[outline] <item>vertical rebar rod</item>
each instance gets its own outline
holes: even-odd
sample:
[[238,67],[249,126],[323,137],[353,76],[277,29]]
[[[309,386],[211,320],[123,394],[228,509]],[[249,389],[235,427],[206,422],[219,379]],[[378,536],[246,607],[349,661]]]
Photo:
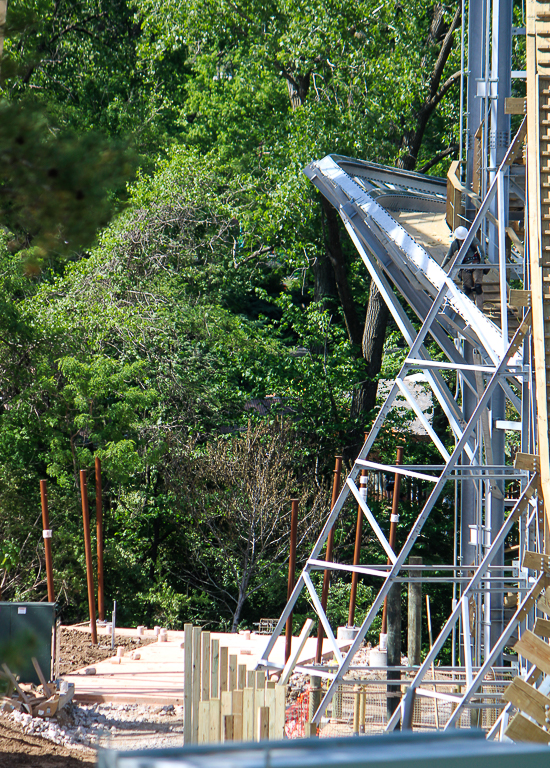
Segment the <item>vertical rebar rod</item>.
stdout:
[[101,621],[105,620],[104,584],[103,563],[103,521],[102,498],[101,460],[95,456],[95,480],[96,502],[96,526],[97,548],[97,568],[98,590],[98,614]]
[[43,530],[43,536],[45,552],[46,570],[47,579],[48,601],[52,603],[55,602],[55,596],[53,576],[53,566],[51,544],[51,530],[49,524],[49,517],[47,495],[47,481],[41,479],[40,484]]
[[[295,585],[296,554],[297,535],[298,513],[298,509],[299,499],[291,499],[291,516],[290,539],[289,565],[288,578],[287,601],[289,601]],[[291,653],[292,637],[292,621],[293,615],[291,611],[286,623],[285,652],[285,664],[287,663]]]
[[[397,526],[399,519],[399,502],[401,475],[396,473],[394,477],[394,486],[392,502],[392,508],[390,520],[389,544],[392,550],[395,550],[395,546]],[[381,634],[387,634],[387,596],[384,600]],[[400,446],[397,450],[396,465],[402,464],[404,448]],[[387,565],[392,565],[391,561],[388,557]]]
[[[363,518],[364,514],[360,505],[358,505],[356,527],[356,534],[355,541],[353,565],[356,566],[360,564],[360,559]],[[352,576],[352,581],[350,595],[348,622],[349,627],[354,626],[356,604],[357,590],[359,576],[358,572],[354,572]],[[360,485],[359,491],[364,500],[367,494],[367,489],[368,475],[367,470],[361,470]]]
[[89,513],[87,487],[86,470],[80,470],[80,481],[82,505],[84,536],[86,563],[88,595],[91,634],[92,644],[97,645],[96,609],[95,600],[91,543]]
[[[331,505],[331,512],[334,507],[338,498],[339,493],[340,479],[342,464],[342,456],[335,456],[335,468],[333,472],[333,483]],[[321,599],[321,603],[324,613],[326,610],[330,581],[330,570],[324,570],[323,583]],[[316,663],[320,665],[322,658],[322,653],[324,630],[321,622],[319,622],[317,638]],[[332,554],[334,539],[334,525],[330,531],[327,538],[326,553],[325,560],[328,562],[332,561]]]

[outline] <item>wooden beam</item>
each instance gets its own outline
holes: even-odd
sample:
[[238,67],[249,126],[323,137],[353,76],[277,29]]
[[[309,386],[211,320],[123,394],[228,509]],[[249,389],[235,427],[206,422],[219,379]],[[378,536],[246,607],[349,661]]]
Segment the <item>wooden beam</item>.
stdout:
[[210,640],[210,632],[202,632],[202,648],[201,671],[201,701],[207,701],[210,697],[210,659],[211,655]]
[[528,719],[520,713],[517,713],[511,721],[505,731],[506,736],[515,742],[533,742],[546,744],[550,743],[550,734]]
[[209,743],[219,743],[221,740],[221,703],[219,698],[211,698],[209,703],[210,705],[209,738]]
[[550,646],[538,637],[532,631],[528,630],[523,633],[521,637],[514,646],[514,650],[533,664],[539,669],[546,674],[550,674]]
[[534,719],[541,725],[545,725],[546,712],[545,707],[550,705],[550,698],[541,693],[519,677],[516,677],[508,687],[503,691],[503,699],[511,703],[515,707]]
[[270,712],[269,707],[263,706],[258,709],[258,718],[257,741],[267,740],[269,737],[269,718]]
[[515,115],[520,114],[527,114],[527,102],[526,98],[522,97],[506,97],[505,100],[505,109],[504,107],[505,114]]
[[537,571],[550,572],[550,555],[547,555],[526,550],[523,558],[522,567]]
[[192,689],[193,685],[192,662],[192,633],[193,629],[192,624],[184,624],[184,689],[183,693],[184,703],[184,744],[189,745],[192,741]]
[[533,630],[536,635],[540,637],[550,638],[550,620],[544,619],[537,616],[535,623],[534,629]]

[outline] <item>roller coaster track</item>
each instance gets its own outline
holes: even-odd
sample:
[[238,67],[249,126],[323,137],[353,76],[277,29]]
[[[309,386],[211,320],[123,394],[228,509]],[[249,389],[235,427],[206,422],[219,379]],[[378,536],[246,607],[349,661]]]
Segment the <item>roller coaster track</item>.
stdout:
[[[459,627],[466,680],[464,691],[445,727],[456,725],[464,708],[472,705],[487,671],[495,664],[514,634],[533,624],[535,602],[548,582],[546,575],[534,579],[531,570],[503,567],[502,552],[505,539],[515,529],[519,542],[519,565],[526,550],[545,551],[539,489],[550,519],[550,450],[549,446],[550,348],[550,1],[528,0],[527,47],[527,114],[498,167],[490,169],[487,194],[477,201],[477,210],[466,240],[446,271],[440,265],[449,240],[449,230],[439,228],[439,239],[426,235],[426,228],[445,220],[446,181],[333,154],[310,164],[304,173],[337,210],[372,279],[380,291],[410,350],[332,509],[258,665],[270,670],[278,667],[268,658],[302,590],[306,590],[324,630],[338,668],[303,665],[297,669],[329,679],[328,689],[312,721],[319,723],[339,685],[355,682],[347,676],[354,657],[394,582],[410,581],[406,560],[448,482],[475,484],[479,505],[477,556],[471,567],[446,566],[460,585],[460,596],[387,727],[411,727],[415,695],[431,695],[421,683],[453,630]],[[427,498],[400,551],[393,551],[357,479],[363,470],[392,472],[417,479],[430,487]],[[347,654],[342,655],[310,574],[320,570],[346,571],[378,579],[381,586]],[[387,466],[368,459],[383,424],[398,398],[404,398],[441,455],[441,464],[426,466]],[[500,322],[496,322],[470,300],[455,282],[463,257],[480,225],[489,220],[498,261],[492,264],[500,289]],[[358,504],[390,565],[350,565],[322,560],[323,547],[349,496]],[[517,268],[507,260],[506,233],[508,214],[504,189],[509,182],[526,202],[529,229],[525,244],[530,270],[522,263]],[[446,415],[455,440],[454,449],[445,446],[407,384],[406,376],[419,369]],[[511,427],[521,430],[522,459],[500,463],[492,459],[492,440],[497,432]],[[511,338],[508,327],[507,280],[514,271],[523,278],[525,303]],[[497,581],[498,593],[509,589],[518,595],[518,609],[507,617],[502,606],[496,638],[490,625],[497,601],[492,596],[491,578]],[[520,419],[513,422],[491,418],[492,399],[501,389]],[[462,383],[461,398],[450,392],[443,372],[453,370]],[[497,499],[510,511],[494,528],[489,521]],[[470,610],[473,600],[483,618],[483,630],[471,628]],[[504,497],[511,479],[520,485],[522,495],[511,500]],[[527,136],[528,188],[522,192],[525,168],[520,159]],[[400,294],[419,320],[420,330],[410,320],[396,294]],[[446,360],[430,354],[428,335],[435,341]],[[474,405],[468,410],[465,406],[465,392],[473,393]]]

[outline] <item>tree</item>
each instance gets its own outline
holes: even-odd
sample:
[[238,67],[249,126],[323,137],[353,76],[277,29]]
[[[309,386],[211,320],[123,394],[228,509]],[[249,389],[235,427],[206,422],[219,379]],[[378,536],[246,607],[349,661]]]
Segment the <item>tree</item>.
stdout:
[[237,631],[245,604],[268,582],[284,581],[284,564],[288,548],[290,525],[290,497],[300,498],[298,546],[308,544],[319,530],[321,510],[327,499],[326,493],[313,492],[309,478],[300,475],[304,468],[299,438],[287,422],[277,421],[271,424],[249,425],[245,433],[226,440],[211,441],[196,457],[189,467],[190,503],[194,525],[188,536],[192,539],[190,562],[180,564],[192,584],[198,585],[226,605],[232,615],[231,632]]

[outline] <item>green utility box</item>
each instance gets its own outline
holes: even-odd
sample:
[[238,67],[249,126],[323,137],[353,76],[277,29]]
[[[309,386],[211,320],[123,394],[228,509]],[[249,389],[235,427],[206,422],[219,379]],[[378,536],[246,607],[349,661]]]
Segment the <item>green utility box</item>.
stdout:
[[39,684],[39,679],[32,663],[32,656],[37,659],[46,678],[51,680],[54,643],[55,613],[55,603],[33,602],[0,602],[0,664],[8,661],[11,672],[19,677],[22,682],[31,682]]

